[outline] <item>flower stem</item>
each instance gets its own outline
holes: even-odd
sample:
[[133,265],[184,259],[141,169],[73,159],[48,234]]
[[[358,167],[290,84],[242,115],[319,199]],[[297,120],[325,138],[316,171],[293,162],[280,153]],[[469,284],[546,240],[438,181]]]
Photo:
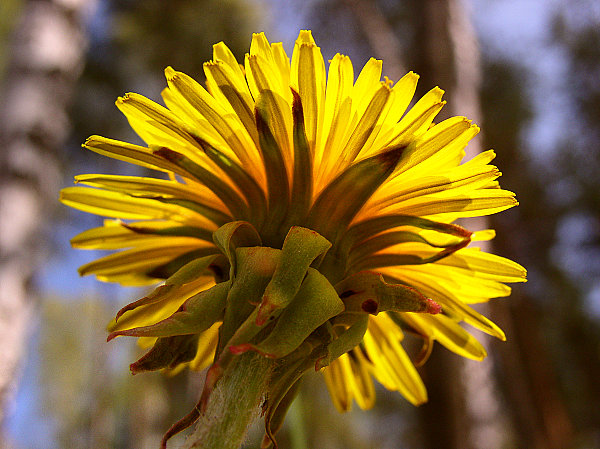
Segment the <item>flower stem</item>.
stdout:
[[254,352],[247,352],[236,357],[217,384],[210,397],[205,415],[201,416],[194,431],[186,441],[183,449],[238,449],[243,442],[248,427],[258,415],[259,405],[265,391],[272,367],[272,361]]

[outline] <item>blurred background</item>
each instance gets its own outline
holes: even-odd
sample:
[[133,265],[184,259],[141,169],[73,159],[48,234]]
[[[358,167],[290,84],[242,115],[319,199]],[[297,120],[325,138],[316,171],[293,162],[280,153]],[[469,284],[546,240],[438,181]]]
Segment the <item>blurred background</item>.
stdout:
[[[167,377],[154,373],[131,377],[127,366],[141,351],[129,340],[105,343],[105,324],[121,306],[144,293],[79,277],[76,268],[101,254],[70,249],[68,241],[74,234],[100,223],[100,218],[68,209],[57,202],[58,191],[80,173],[140,174],[138,168],[82,150],[80,145],[91,133],[139,143],[114,105],[115,98],[131,90],[158,101],[165,83],[162,71],[169,64],[203,82],[202,63],[212,57],[212,44],[224,40],[242,61],[253,32],[265,31],[270,42],[283,41],[289,56],[299,29],[311,29],[326,60],[339,51],[350,56],[356,71],[372,56],[384,60],[384,74],[395,81],[410,69],[421,75],[418,95],[437,85],[446,90],[448,103],[441,116],[466,115],[484,130],[470,146],[471,155],[483,148],[495,148],[503,187],[516,192],[521,206],[471,225],[498,229],[492,251],[522,263],[529,271],[529,283],[515,286],[512,297],[490,303],[485,310],[507,333],[508,342],[493,341],[474,331],[491,353],[483,363],[464,361],[438,345],[421,373],[429,390],[430,403],[415,409],[398,394],[379,389],[375,409],[337,414],[318,375],[309,376],[279,435],[282,449],[401,449],[600,448],[600,3],[595,0],[196,0],[1,0],[0,5],[0,391],[1,447],[18,449],[157,448],[162,434],[197,402],[202,374]],[[251,430],[247,448],[259,448],[261,426]],[[174,438],[169,447],[178,447],[184,436]]]

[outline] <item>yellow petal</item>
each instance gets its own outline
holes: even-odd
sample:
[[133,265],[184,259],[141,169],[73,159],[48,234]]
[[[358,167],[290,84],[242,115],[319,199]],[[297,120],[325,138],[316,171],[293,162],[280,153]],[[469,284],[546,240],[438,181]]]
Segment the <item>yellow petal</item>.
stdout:
[[457,197],[462,194],[468,194],[472,191],[485,188],[491,182],[501,175],[495,166],[486,165],[467,170],[461,166],[448,172],[432,171],[418,178],[408,180],[400,176],[385,183],[371,199],[368,207],[375,209],[381,209],[395,204],[400,208],[402,203],[414,198],[439,194],[445,197]]
[[117,106],[129,121],[130,125],[136,132],[148,145],[152,145],[176,147],[180,152],[187,151],[194,160],[202,159],[200,155],[192,149],[198,148],[193,138],[188,131],[189,126],[168,109],[138,94],[132,93],[128,93],[124,97],[120,97],[116,102]]
[[323,369],[323,376],[331,398],[333,403],[337,410],[341,413],[351,410],[352,406],[352,397],[349,383],[344,371],[342,363],[339,358],[330,363],[330,365]]
[[398,203],[393,204],[381,210],[381,212],[390,213],[398,213],[408,215],[420,216],[435,220],[444,215],[442,214],[453,214],[454,217],[471,217],[489,215],[508,209],[517,205],[514,193],[505,190],[495,189],[482,189],[460,194],[453,197],[446,196],[445,192],[437,194],[421,196]]
[[394,85],[392,89],[394,93],[393,100],[393,106],[390,115],[390,121],[393,123],[397,123],[405,112],[413,98],[415,93],[419,77],[420,76],[411,71],[404,76]]
[[387,267],[379,270],[383,272],[399,279],[403,279],[410,283],[410,279],[426,278],[430,276],[434,278],[436,283],[448,291],[454,291],[456,295],[459,295],[460,300],[468,304],[485,302],[492,298],[504,297],[510,294],[511,288],[500,282],[490,279],[448,266],[442,265],[437,262],[433,264],[405,266],[399,267]]
[[436,340],[453,352],[463,357],[475,360],[482,360],[487,356],[487,352],[477,340],[457,323],[451,319],[441,314],[434,315],[410,313],[400,313],[401,317],[411,326],[424,335],[426,335]]
[[492,229],[484,229],[486,230],[482,230],[476,231],[472,234],[471,239],[473,242],[478,241],[489,241],[495,238],[496,234],[496,231]]
[[179,103],[187,103],[195,111],[195,115],[206,119],[227,144],[216,147],[230,157],[250,167],[258,167],[258,161],[253,151],[251,156],[248,150],[254,148],[254,143],[236,114],[229,111],[203,88],[199,83],[183,73],[174,71],[172,68],[168,67],[165,72],[169,87],[177,96]]
[[[214,285],[214,281],[207,277],[197,277],[199,278],[179,289],[172,291],[169,295],[165,295],[161,301],[141,306],[131,310],[126,311],[117,322],[114,318],[109,324],[108,329],[110,332],[124,330],[154,324],[167,318],[177,311],[184,302],[190,297]],[[147,337],[143,337],[138,341],[145,341]],[[153,338],[149,338],[149,339],[153,345]]]
[[366,410],[371,409],[375,403],[375,390],[372,378],[368,368],[370,364],[363,353],[361,349],[357,347],[349,353],[343,355],[348,361],[348,369],[350,376],[352,393],[354,398],[361,409]]
[[415,275],[409,270],[398,269],[394,271],[397,276],[395,278],[404,283],[418,289],[421,293],[432,299],[443,307],[441,308],[445,313],[478,329],[504,341],[506,339],[503,331],[494,323],[464,303],[462,298],[460,285],[453,288],[447,288],[447,283],[440,282],[439,278],[435,275],[424,270]]
[[300,42],[300,38],[294,49],[293,60],[293,65],[294,69],[291,74],[291,85],[296,87],[300,96],[304,112],[305,122],[305,130],[307,138],[311,148],[315,148],[319,126],[323,119],[324,110],[323,105],[325,98],[326,79],[324,61],[319,48],[313,42]]
[[466,248],[437,262],[439,264],[457,268],[476,277],[482,277],[502,282],[525,282],[527,273],[524,267],[509,259],[497,255],[484,252],[477,248]]
[[366,353],[373,364],[372,373],[387,389],[399,391],[408,401],[415,405],[427,402],[427,393],[424,385],[412,362],[400,344],[402,336],[400,329],[387,315],[382,313],[375,317],[370,317],[369,328],[364,338],[364,344]]
[[353,131],[344,147],[344,162],[348,164],[354,161],[359,155],[364,157],[369,155],[367,142],[371,139],[377,124],[382,116],[387,104],[391,91],[387,85],[381,84],[379,89],[375,92],[372,98]]
[[348,164],[340,164],[345,150],[344,139],[350,126],[350,119],[352,111],[352,101],[350,97],[346,97],[335,116],[331,126],[331,130],[327,138],[323,152],[323,159],[318,169],[314,192],[317,194],[326,187],[328,183],[338,175]]
[[210,224],[203,216],[188,209],[175,205],[162,203],[153,199],[137,198],[122,193],[82,187],[69,187],[62,190],[60,196],[60,201],[64,204],[82,211],[104,216],[124,219],[145,220],[157,220],[162,219],[191,224],[195,223],[202,227]]
[[[456,160],[457,153],[460,157],[457,162],[452,165],[456,165],[464,155],[462,151],[470,139],[471,139],[479,132],[479,128],[471,124],[470,121],[463,117],[453,117],[436,125],[426,132],[416,141],[414,146],[408,152],[398,168],[398,175],[406,171],[422,163],[424,166],[421,172],[425,171],[432,172],[439,166],[445,167],[449,168],[446,162]],[[451,151],[452,155],[448,158],[443,156],[445,164],[433,167],[437,162],[433,156],[443,151]]]
[[165,172],[177,171],[177,167],[162,158],[154,155],[151,149],[144,147],[99,136],[94,135],[89,137],[83,145],[83,147],[99,154],[104,155],[119,160],[135,164],[144,167]]
[[235,74],[231,68],[222,61],[215,61],[204,64],[204,70],[207,78],[207,82],[215,87],[211,90],[211,95],[220,97],[222,102],[227,101],[241,122],[252,139],[257,145],[258,141],[254,116],[254,100],[244,79],[243,85],[240,86]]
[[263,33],[253,35],[250,54],[245,57],[246,75],[249,87],[255,100],[257,100],[262,90],[268,90],[272,91],[281,97],[290,105],[292,98],[289,83],[289,71],[280,72],[279,66],[282,56],[279,49],[276,60],[272,47],[270,46]]
[[158,242],[149,243],[145,245],[111,254],[84,265],[79,268],[80,275],[84,276],[92,274],[106,278],[114,275],[116,276],[124,274],[137,272],[146,273],[159,266],[163,265],[184,254],[201,249],[206,249],[210,252],[216,253],[217,251],[214,245],[191,238],[185,237],[171,237]]
[[185,184],[178,182],[147,177],[112,175],[85,174],[75,176],[75,183],[84,184],[88,186],[102,188],[120,192],[149,197],[155,194],[166,197],[184,199],[205,203],[216,209],[225,210],[225,207],[220,199],[214,195],[212,191],[201,185],[197,185],[192,188]]
[[[111,224],[99,227],[89,229],[78,234],[71,239],[71,244],[74,248],[85,249],[94,249],[109,250],[141,246],[153,242],[161,241],[165,239],[164,235],[153,234],[149,233],[138,233],[116,221]],[[178,223],[165,221],[151,222],[136,222],[136,225],[144,228],[166,229],[180,225]]]
[[[274,91],[265,90],[261,94],[257,101],[257,109],[260,113],[263,121],[268,127],[276,142],[280,153],[283,159],[286,170],[288,180],[291,188],[293,168],[293,146],[292,139],[293,133],[292,126],[292,113],[291,108],[284,98],[278,95]],[[265,152],[265,147],[260,150]]]
[[[343,136],[345,133],[345,127],[348,121],[335,122],[344,101],[351,103],[350,96],[354,81],[354,75],[352,63],[349,57],[337,53],[330,62],[326,87],[326,91],[323,115],[323,120],[319,128],[318,139],[318,143],[315,149],[315,166],[319,172],[327,172],[327,164],[331,161],[336,161],[340,158],[340,154],[343,149],[340,145],[334,145],[330,134],[337,133]],[[335,129],[333,124],[336,123]]]
[[423,96],[407,113],[393,129],[391,140],[384,146],[389,146],[408,143],[415,137],[426,131],[430,126],[433,120],[446,102],[441,101],[444,91],[436,87]]
[[196,371],[200,371],[208,367],[213,362],[218,340],[218,332],[221,325],[220,322],[215,324],[200,335],[199,337],[197,353],[196,357],[191,361],[189,363],[190,368]]
[[363,114],[370,102],[374,94],[380,87],[381,73],[383,64],[381,60],[370,58],[361,71],[352,90],[352,96],[355,113],[359,118]]
[[281,83],[284,88],[290,85],[291,70],[290,69],[290,61],[284,49],[283,44],[279,42],[280,43],[272,43],[271,47],[273,54],[274,62],[278,72],[281,77]]
[[221,42],[213,45],[213,60],[222,62],[226,64],[232,71],[236,80],[236,86],[240,91],[247,90],[244,74],[234,55],[225,43]]
[[251,42],[250,51],[250,55],[258,55],[266,60],[270,64],[274,64],[275,61],[272,49],[266,37],[264,32],[259,33],[253,33]]

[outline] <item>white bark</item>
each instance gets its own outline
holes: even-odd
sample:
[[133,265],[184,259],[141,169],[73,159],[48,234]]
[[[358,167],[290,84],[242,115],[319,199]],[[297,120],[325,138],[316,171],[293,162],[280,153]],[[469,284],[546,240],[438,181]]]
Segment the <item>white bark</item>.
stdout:
[[31,323],[35,313],[36,297],[32,284],[33,276],[43,260],[47,251],[46,238],[52,211],[57,203],[57,194],[61,183],[59,148],[64,144],[69,132],[67,108],[74,89],[74,84],[82,70],[86,45],[82,22],[96,0],[51,0],[25,2],[19,22],[15,27],[0,105],[0,340],[2,344],[0,352],[0,422],[10,409]]

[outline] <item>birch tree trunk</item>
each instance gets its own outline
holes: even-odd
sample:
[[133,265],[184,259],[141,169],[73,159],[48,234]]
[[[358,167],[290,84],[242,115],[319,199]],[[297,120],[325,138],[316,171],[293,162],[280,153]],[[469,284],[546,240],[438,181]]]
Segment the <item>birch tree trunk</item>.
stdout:
[[74,85],[83,67],[86,42],[83,23],[95,0],[39,0],[25,2],[19,22],[15,27],[0,105],[0,339],[2,346],[0,353],[0,423],[10,409],[31,323],[35,316],[37,299],[33,284],[34,274],[46,257],[49,226],[61,182],[60,167],[60,148],[64,145],[70,129],[67,108],[74,90]]

